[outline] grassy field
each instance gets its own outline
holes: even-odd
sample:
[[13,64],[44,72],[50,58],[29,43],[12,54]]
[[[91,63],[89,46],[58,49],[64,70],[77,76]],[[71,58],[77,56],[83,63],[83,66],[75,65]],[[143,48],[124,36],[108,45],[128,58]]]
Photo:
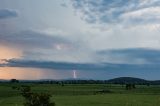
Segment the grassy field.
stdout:
[[[129,90],[125,90],[125,87],[124,87],[120,85],[115,85],[95,84],[89,84],[79,85],[81,84],[65,85],[65,86],[50,84],[26,84],[31,86],[33,91],[36,92],[45,92],[49,93],[53,95],[51,99],[52,102],[53,100],[56,104],[56,106],[160,106],[160,86],[150,86],[140,85],[136,86],[136,89]],[[23,106],[23,97],[21,97],[20,92],[12,89],[12,86],[21,86],[21,84],[0,84],[0,106]],[[108,91],[106,92],[101,92],[103,91]]]

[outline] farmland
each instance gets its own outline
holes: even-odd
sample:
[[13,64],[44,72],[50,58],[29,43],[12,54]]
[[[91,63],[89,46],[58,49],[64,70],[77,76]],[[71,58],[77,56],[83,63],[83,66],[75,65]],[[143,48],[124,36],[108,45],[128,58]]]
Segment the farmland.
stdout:
[[158,85],[149,85],[151,86],[143,85],[136,85],[136,89],[128,90],[126,90],[124,85],[112,84],[66,84],[62,86],[58,84],[27,84],[23,83],[15,84],[3,83],[1,84],[0,85],[0,106],[23,106],[23,104],[24,98],[20,95],[20,91],[13,89],[13,86],[19,86],[24,85],[31,86],[32,91],[35,92],[43,92],[48,93],[52,95],[51,101],[54,101],[56,104],[56,106],[159,106],[160,104],[160,86]]

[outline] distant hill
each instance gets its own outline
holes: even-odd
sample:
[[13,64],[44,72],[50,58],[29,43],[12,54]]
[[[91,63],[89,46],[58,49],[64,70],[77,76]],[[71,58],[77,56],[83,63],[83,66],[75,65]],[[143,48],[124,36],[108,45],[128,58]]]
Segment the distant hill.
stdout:
[[[55,79],[48,79],[32,80],[20,80],[20,83],[47,83],[56,84],[64,82],[62,83],[67,84],[108,84],[106,83],[111,84],[126,84],[130,83],[139,84],[156,85],[160,85],[160,80],[156,80],[152,81],[139,78],[129,77],[120,77],[116,78],[107,80],[95,80],[82,78],[80,79],[72,79],[74,78],[62,79],[57,80]],[[0,79],[0,82],[10,82],[10,80],[6,80]]]
[[157,80],[153,81],[149,81],[150,84],[156,85],[160,85],[160,80]]
[[149,81],[143,79],[130,77],[121,77],[117,78],[111,79],[106,82],[111,83],[115,83],[119,84],[128,83],[135,83],[139,84],[148,83]]

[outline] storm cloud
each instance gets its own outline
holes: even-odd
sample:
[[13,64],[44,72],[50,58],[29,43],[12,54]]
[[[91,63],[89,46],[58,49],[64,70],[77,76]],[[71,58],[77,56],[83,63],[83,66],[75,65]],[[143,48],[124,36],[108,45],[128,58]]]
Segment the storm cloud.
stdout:
[[160,62],[160,50],[147,48],[130,48],[126,49],[116,49],[110,50],[98,51],[97,53],[99,60],[99,61],[104,62],[118,63],[129,64],[159,64]]
[[23,31],[16,33],[14,33],[6,35],[0,35],[0,43],[8,43],[15,47],[20,47],[21,49],[25,48],[24,49],[38,48],[36,49],[40,48],[42,49],[53,48],[57,49],[57,45],[58,45],[63,48],[68,47],[69,48],[73,48],[71,47],[72,45],[71,41],[68,40],[68,39],[57,36],[53,36],[45,34],[40,32],[29,30],[25,31]]
[[[116,76],[135,76],[146,77],[154,79],[154,76],[159,77],[160,50],[160,0],[48,0],[47,2],[43,0],[28,0],[24,1],[20,0],[2,0],[0,4],[0,66],[1,70],[5,69],[11,71],[8,67],[15,68],[19,68],[27,70],[31,68],[43,70],[47,74],[46,70],[55,71],[60,74],[65,74],[61,76],[70,77],[67,75],[72,75],[72,70],[76,70],[80,77],[87,76],[85,77],[92,76],[89,78],[95,78],[105,79],[106,76],[112,78]],[[44,78],[47,78],[48,73]]]
[[46,69],[56,70],[60,72],[67,71],[78,70],[79,72],[84,71],[88,72],[92,72],[96,71],[97,73],[100,72],[114,72],[121,73],[122,71],[125,72],[130,72],[134,73],[135,72],[139,72],[144,73],[148,71],[158,71],[160,68],[159,64],[124,64],[102,63],[77,63],[63,62],[45,61],[29,61],[23,60],[9,59],[11,60],[6,60],[7,63],[5,64],[1,64],[0,67],[15,67],[32,68],[36,68],[45,70]]
[[142,69],[150,70],[153,69],[155,70],[160,68],[159,66],[160,58],[160,52],[159,50],[149,49],[136,48],[132,49],[124,49],[114,50],[100,51],[96,53],[95,54],[93,58],[97,57],[97,62],[91,63],[93,62],[88,63],[82,62],[84,63],[68,62],[49,61],[40,60],[42,61],[30,60],[16,59],[12,59],[6,60],[8,59],[3,60],[7,64],[1,64],[1,66],[16,67],[20,67],[39,68],[46,68],[60,70],[82,70],[91,71],[95,70],[100,71],[116,69],[120,70],[122,69],[126,70],[133,69],[137,70]]
[[4,19],[11,18],[18,17],[18,13],[16,11],[8,9],[0,9],[0,19]]

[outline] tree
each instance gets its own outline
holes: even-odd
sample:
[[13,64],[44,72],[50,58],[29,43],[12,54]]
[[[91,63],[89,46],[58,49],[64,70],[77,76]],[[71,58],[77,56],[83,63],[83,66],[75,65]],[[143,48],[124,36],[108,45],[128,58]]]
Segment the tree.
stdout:
[[53,101],[51,104],[50,99],[50,98],[52,95],[45,93],[33,93],[31,90],[30,86],[23,86],[20,88],[21,94],[25,99],[24,106],[55,106],[55,104]]
[[13,83],[19,83],[19,80],[15,79],[11,79],[10,82]]
[[128,90],[135,89],[135,87],[136,89],[135,84],[126,84],[126,90]]

